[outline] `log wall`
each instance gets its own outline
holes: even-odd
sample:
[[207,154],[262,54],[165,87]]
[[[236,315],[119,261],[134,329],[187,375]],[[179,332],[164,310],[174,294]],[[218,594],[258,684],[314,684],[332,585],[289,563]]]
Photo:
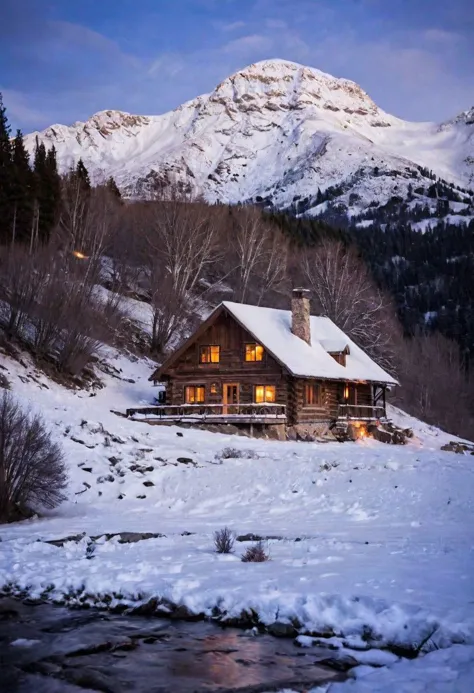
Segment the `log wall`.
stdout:
[[[218,404],[222,402],[224,384],[239,383],[239,401],[243,404],[255,402],[254,389],[256,385],[274,385],[276,389],[276,402],[287,405],[288,378],[285,371],[272,356],[265,351],[262,361],[249,362],[245,361],[245,345],[255,343],[254,339],[234,320],[223,313],[181,356],[168,371],[167,400],[169,404],[182,404],[184,400],[184,388],[188,385],[204,385],[206,402],[212,404]],[[200,346],[220,345],[220,363],[207,363],[203,364],[199,362]],[[215,386],[216,393],[212,393],[212,386]]]

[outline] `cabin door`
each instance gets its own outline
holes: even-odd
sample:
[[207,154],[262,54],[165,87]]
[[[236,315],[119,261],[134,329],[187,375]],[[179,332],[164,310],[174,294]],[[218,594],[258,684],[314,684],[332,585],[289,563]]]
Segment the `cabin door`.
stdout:
[[239,383],[225,383],[223,386],[223,415],[236,414],[238,413],[239,395]]

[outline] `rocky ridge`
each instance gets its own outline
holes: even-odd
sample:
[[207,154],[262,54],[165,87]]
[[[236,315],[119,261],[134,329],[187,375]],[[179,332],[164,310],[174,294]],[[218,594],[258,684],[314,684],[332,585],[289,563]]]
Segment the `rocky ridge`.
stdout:
[[103,111],[71,126],[55,125],[40,133],[26,136],[27,147],[33,152],[36,138],[56,147],[61,168],[66,170],[81,157],[97,183],[112,174],[126,197],[151,198],[170,186],[179,186],[212,202],[235,203],[245,201],[259,202],[281,209],[295,208],[302,213],[322,214],[330,199],[355,213],[367,208],[373,200],[385,205],[394,195],[406,199],[410,185],[419,186],[430,171],[449,182],[468,188],[474,184],[474,108],[443,124],[406,122],[381,110],[360,86],[346,79],[339,79],[315,69],[282,60],[271,60],[253,64],[222,81],[212,93],[198,97],[161,116],[139,116],[119,111]]

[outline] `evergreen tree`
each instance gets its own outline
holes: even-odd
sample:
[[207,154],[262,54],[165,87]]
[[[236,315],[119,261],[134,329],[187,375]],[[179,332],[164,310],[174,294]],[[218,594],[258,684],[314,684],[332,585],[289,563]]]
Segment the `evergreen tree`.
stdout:
[[12,179],[12,148],[10,138],[10,129],[6,114],[6,110],[3,104],[2,96],[0,93],[0,244],[6,243],[10,240],[11,230],[11,225],[13,214],[11,183]]
[[54,144],[47,152],[45,161],[44,184],[44,198],[43,205],[44,211],[47,221],[47,233],[48,239],[51,232],[58,221],[61,201],[61,179],[58,172],[57,163],[56,150]]
[[121,201],[121,194],[119,189],[113,177],[109,177],[108,181],[107,179],[106,187],[111,194],[119,200]]
[[37,241],[44,243],[48,241],[52,231],[57,221],[60,202],[60,178],[57,170],[56,153],[54,147],[47,151],[44,144],[37,141],[36,145],[34,161],[35,187],[36,209],[34,215],[35,218],[33,224],[35,228],[34,234]]
[[91,185],[89,175],[87,169],[83,163],[82,159],[79,159],[76,168],[75,172],[78,177],[84,186],[88,191],[91,189]]
[[11,237],[12,244],[16,242],[25,242],[30,238],[33,216],[34,192],[34,187],[33,174],[29,162],[29,155],[25,148],[22,134],[20,130],[17,130],[16,136],[13,141],[12,162],[11,196],[12,204]]

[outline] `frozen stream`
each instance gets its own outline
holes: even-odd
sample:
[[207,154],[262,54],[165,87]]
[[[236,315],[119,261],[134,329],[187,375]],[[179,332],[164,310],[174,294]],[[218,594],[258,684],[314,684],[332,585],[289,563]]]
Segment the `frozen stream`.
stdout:
[[76,611],[44,604],[35,606],[8,599],[0,599],[0,693],[67,693],[90,691],[151,693],[216,691],[263,692],[289,688],[302,691],[315,685],[343,679],[343,675],[319,662],[335,654],[328,650],[311,648],[311,651],[296,647],[293,640],[280,639],[267,635],[256,635],[237,629],[223,629],[211,623],[194,623],[165,620],[149,617],[115,615],[89,610]]

